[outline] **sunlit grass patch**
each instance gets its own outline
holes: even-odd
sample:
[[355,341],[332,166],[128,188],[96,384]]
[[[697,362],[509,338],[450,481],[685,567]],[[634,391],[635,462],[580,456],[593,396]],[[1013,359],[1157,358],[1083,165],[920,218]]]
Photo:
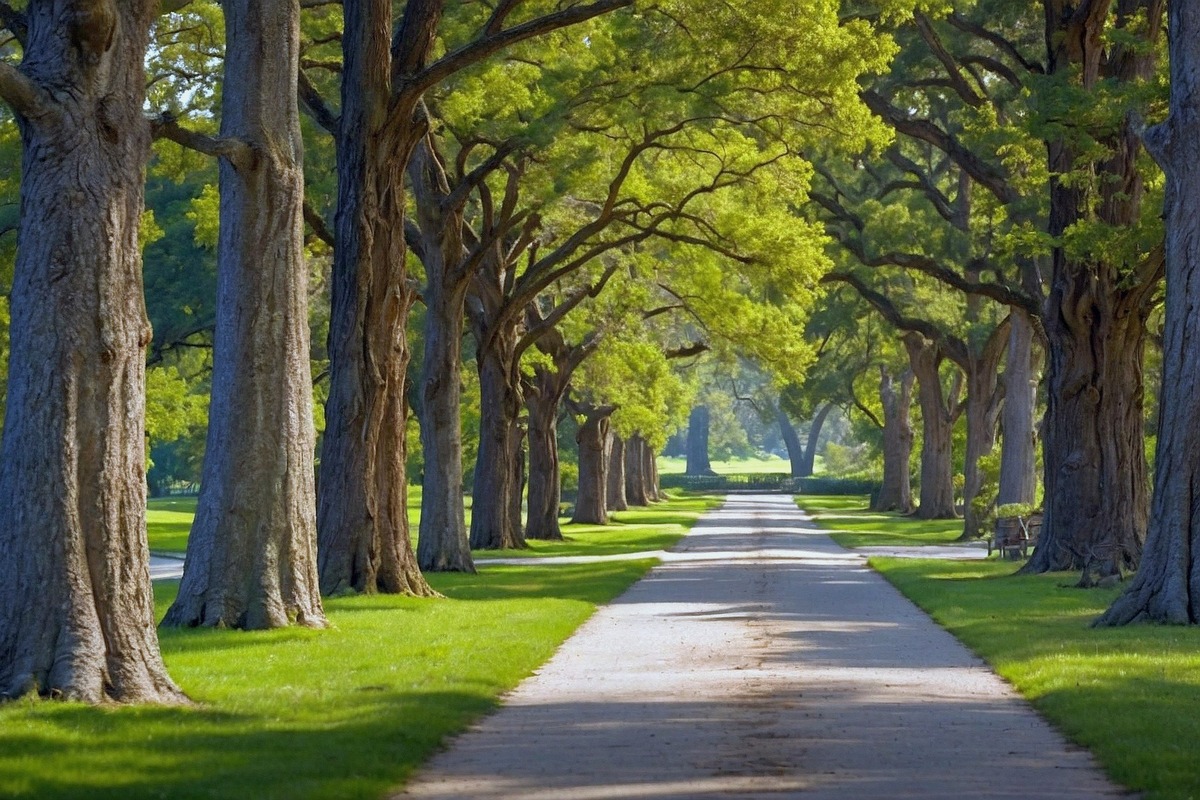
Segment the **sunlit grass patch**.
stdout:
[[811,515],[829,534],[832,538],[844,547],[947,544],[956,540],[962,532],[962,520],[922,520],[890,512],[886,513],[868,511],[869,499],[866,495],[850,496],[831,496],[801,495],[796,498],[797,504]]

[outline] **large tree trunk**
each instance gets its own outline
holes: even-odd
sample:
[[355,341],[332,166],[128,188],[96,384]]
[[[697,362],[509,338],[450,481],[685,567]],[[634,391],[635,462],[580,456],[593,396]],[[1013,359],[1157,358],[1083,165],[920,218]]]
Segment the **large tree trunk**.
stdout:
[[790,465],[790,472],[793,477],[801,477],[805,461],[805,449],[800,441],[798,433],[786,412],[781,408],[776,408],[776,417],[788,454]]
[[522,401],[516,358],[517,331],[513,329],[503,336],[494,336],[490,345],[476,354],[481,389],[480,441],[474,476],[470,546],[475,549],[521,548],[525,546],[520,514],[521,435],[518,422]]
[[952,519],[957,517],[954,504],[952,453],[952,430],[957,411],[957,400],[953,396],[947,404],[938,370],[943,358],[940,346],[915,333],[908,333],[903,338],[918,385],[918,396],[922,414],[921,490],[917,516],[922,519]]
[[387,0],[356,0],[344,3],[342,104],[337,142],[338,201],[329,334],[330,392],[326,407],[318,499],[318,565],[322,592],[332,594],[348,591],[434,594],[419,571],[408,534],[405,425],[407,414],[405,372],[410,358],[405,329],[414,296],[406,281],[404,229],[404,167],[421,133],[411,123],[415,99],[404,97],[406,108],[387,114],[391,100],[391,3]]
[[1131,586],[1097,622],[1113,626],[1142,620],[1178,624],[1200,624],[1200,518],[1195,489],[1200,478],[1200,318],[1194,311],[1200,300],[1200,219],[1195,212],[1195,200],[1200,194],[1200,48],[1200,8],[1192,3],[1172,3],[1169,7],[1171,102],[1168,120],[1146,133],[1145,144],[1166,172],[1166,293],[1162,384],[1153,501],[1143,558]]
[[810,477],[814,471],[816,453],[822,427],[834,405],[827,403],[820,408],[811,423],[809,429],[803,453],[803,458],[800,468],[799,477]]
[[100,701],[178,703],[186,700],[164,670],[155,629],[145,524],[144,403],[146,349],[152,337],[143,299],[139,231],[150,130],[143,116],[145,54],[150,26],[159,4],[143,0],[97,1],[86,7],[71,2],[31,6],[20,74],[8,69],[0,78],[0,94],[14,106],[22,134],[21,224],[12,290],[8,390],[0,473],[0,700],[32,692],[95,703]]
[[629,505],[626,494],[625,458],[626,442],[614,432],[610,431],[607,452],[607,504],[610,511],[623,511],[628,509]]
[[1033,504],[1036,491],[1036,440],[1034,422],[1036,383],[1033,346],[1034,330],[1031,320],[1024,311],[1013,309],[1006,368],[1003,376],[1004,398],[1001,420],[1002,433],[999,485],[996,504]]
[[647,448],[645,440],[639,435],[635,434],[626,442],[625,453],[625,487],[627,504],[631,506],[647,506],[651,503],[648,491],[648,478],[645,474],[645,458],[644,453]]
[[642,464],[642,474],[646,496],[651,502],[657,502],[664,499],[660,490],[656,453],[643,437],[641,446]]
[[981,489],[982,477],[979,468],[979,460],[993,451],[995,445],[997,429],[1003,396],[999,380],[999,366],[1009,338],[1010,323],[1007,318],[990,335],[983,347],[977,354],[969,351],[969,358],[966,364],[967,384],[966,421],[967,433],[964,460],[964,529],[960,539],[968,540],[983,536],[983,515],[974,506],[973,502]]
[[325,626],[316,570],[316,516],[313,462],[314,447],[308,315],[308,272],[303,253],[303,161],[296,86],[299,53],[299,0],[230,0],[223,5],[227,37],[221,135],[226,142],[238,142],[238,150],[221,160],[217,311],[210,419],[199,502],[187,549],[186,567],[177,597],[164,620],[164,625],[268,628],[297,623],[312,627]]
[[[1049,354],[1047,376],[1048,402],[1044,428],[1045,514],[1041,536],[1025,572],[1082,569],[1081,586],[1135,567],[1140,559],[1148,515],[1148,484],[1143,442],[1143,355],[1147,321],[1162,268],[1160,252],[1139,256],[1141,263],[1122,264],[1106,260],[1107,253],[1076,255],[1060,245],[1053,248],[1050,290],[1044,322]],[[1162,0],[1121,0],[1110,18],[1109,3],[1067,14],[1046,14],[1049,73],[1093,91],[1105,80],[1124,85],[1153,78],[1163,6]],[[1114,230],[1130,229],[1140,224],[1144,185],[1138,162],[1141,146],[1132,114],[1113,129],[1097,133],[1107,157],[1087,165],[1095,187],[1073,179],[1082,161],[1074,138],[1047,142],[1051,182],[1049,232],[1056,240],[1080,220],[1099,222]],[[1095,57],[1112,21],[1122,34],[1113,40],[1104,59]]]
[[716,475],[712,469],[708,454],[710,413],[707,407],[699,406],[692,409],[689,418],[687,436],[686,475]]
[[608,524],[607,495],[607,465],[605,455],[605,446],[613,412],[612,407],[602,407],[597,409],[588,408],[585,412],[576,437],[578,446],[579,480],[578,494],[572,523]]
[[548,370],[538,368],[535,386],[531,387],[525,398],[529,421],[529,479],[526,535],[527,539],[550,540],[562,540],[562,535],[559,520],[561,493],[557,436],[557,416],[565,385],[557,380],[558,376]]
[[883,477],[880,491],[872,507],[872,511],[896,511],[907,514],[914,510],[909,463],[914,441],[910,415],[914,377],[912,370],[907,370],[900,376],[898,388],[895,379],[887,367],[880,365],[880,397],[883,410]]

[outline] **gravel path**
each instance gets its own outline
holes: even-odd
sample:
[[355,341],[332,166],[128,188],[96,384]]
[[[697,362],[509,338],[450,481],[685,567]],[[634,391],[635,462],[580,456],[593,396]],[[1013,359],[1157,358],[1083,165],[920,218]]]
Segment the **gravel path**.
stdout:
[[1125,796],[1098,773],[1087,753],[1070,746],[978,660],[864,565],[863,558],[842,549],[810,525],[789,496],[732,496],[721,510],[708,513],[675,550],[675,556],[586,623],[539,672],[507,697],[503,708],[454,741],[425,767],[399,797],[549,800],[735,798],[1099,798]]

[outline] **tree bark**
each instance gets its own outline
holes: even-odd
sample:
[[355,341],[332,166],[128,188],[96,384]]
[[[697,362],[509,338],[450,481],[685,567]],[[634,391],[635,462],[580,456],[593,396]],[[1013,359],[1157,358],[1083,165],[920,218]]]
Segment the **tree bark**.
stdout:
[[1013,308],[1006,367],[1003,375],[1004,397],[1001,421],[1002,436],[999,486],[996,504],[1033,504],[1036,494],[1036,439],[1034,421],[1036,385],[1033,345],[1034,329],[1028,314]]
[[628,509],[629,505],[626,495],[625,455],[626,447],[626,441],[614,432],[610,431],[607,452],[607,505],[610,511],[623,511]]
[[896,380],[886,366],[880,365],[880,397],[883,410],[883,455],[884,465],[881,489],[871,510],[876,511],[896,511],[907,514],[914,510],[909,464],[914,440],[910,417],[914,376],[912,370],[906,370],[900,377],[898,387]]
[[923,519],[952,519],[957,517],[954,501],[952,454],[952,429],[959,410],[954,392],[947,403],[938,369],[944,358],[940,346],[911,331],[902,337],[909,355],[911,367],[918,384],[918,397],[922,413],[921,489],[917,517]]
[[536,370],[535,383],[526,393],[525,398],[529,421],[529,481],[526,538],[542,540],[562,540],[562,534],[559,522],[559,510],[561,499],[561,490],[557,436],[557,420],[559,408],[567,383],[558,372],[540,367]]
[[518,330],[514,327],[490,338],[490,345],[485,345],[486,338],[481,331],[476,333],[477,351],[476,356],[481,388],[480,442],[474,477],[470,546],[475,549],[524,548],[525,544],[520,513],[521,484],[517,482],[524,464],[520,457],[522,439],[518,422],[522,404],[516,350]]
[[647,441],[643,438],[640,450],[642,457],[642,475],[647,498],[652,502],[657,502],[664,499],[660,488],[656,454]]
[[802,477],[805,461],[806,453],[795,427],[786,412],[781,408],[776,408],[776,418],[788,453],[790,465],[790,472],[793,477]]
[[337,243],[332,271],[329,343],[330,392],[326,407],[318,499],[318,566],[323,594],[377,591],[425,596],[433,594],[418,568],[409,537],[407,515],[405,372],[410,358],[406,335],[407,318],[415,296],[407,282],[403,230],[405,165],[422,132],[411,123],[417,99],[402,95],[404,108],[388,110],[391,103],[391,3],[387,0],[346,0],[344,7],[342,109],[337,139],[338,205],[335,221]]
[[826,403],[818,411],[811,423],[803,452],[803,458],[800,468],[799,477],[810,477],[814,471],[816,450],[824,423],[833,407],[831,403]]
[[308,311],[308,271],[303,252],[303,158],[296,86],[299,57],[299,0],[230,0],[222,5],[227,35],[221,137],[238,145],[234,155],[220,160],[220,233],[218,249],[218,292],[210,418],[201,490],[178,596],[163,621],[167,625],[261,629],[296,624],[325,627],[316,568],[316,510],[313,463],[314,447]]
[[647,506],[651,503],[648,491],[648,478],[645,474],[645,461],[644,452],[647,448],[645,440],[639,435],[635,434],[626,442],[625,453],[625,483],[627,504],[631,506]]
[[692,409],[690,414],[687,435],[686,475],[716,475],[712,469],[708,454],[710,413],[707,407],[699,406]]
[[610,406],[580,408],[584,418],[580,424],[576,439],[578,445],[579,473],[578,495],[572,523],[603,524],[608,523],[607,494],[607,465],[605,455],[605,445],[611,423],[611,415],[614,409]]
[[22,139],[21,223],[10,303],[11,321],[7,404],[0,461],[0,512],[0,700],[34,693],[87,702],[187,702],[163,666],[156,634],[145,525],[144,403],[146,349],[152,339],[143,299],[139,230],[150,129],[143,115],[147,38],[158,4],[140,0],[37,4],[30,8],[21,68],[7,72],[0,93],[16,112]]
[[1145,133],[1145,145],[1166,172],[1166,293],[1162,383],[1153,500],[1143,558],[1131,585],[1097,622],[1103,625],[1118,625],[1139,621],[1184,624],[1200,623],[1200,543],[1200,518],[1195,489],[1200,471],[1200,322],[1194,310],[1200,299],[1200,220],[1195,211],[1195,198],[1200,195],[1200,39],[1200,8],[1190,3],[1170,3],[1169,7],[1171,100],[1168,120]]
[[[1076,256],[1060,244],[1052,250],[1052,273],[1044,323],[1049,353],[1047,375],[1048,401],[1044,429],[1045,515],[1039,543],[1023,571],[1082,570],[1081,586],[1138,566],[1148,518],[1148,484],[1143,442],[1143,352],[1148,318],[1163,265],[1155,252],[1136,264],[1109,263],[1103,254]],[[1052,14],[1061,0],[1047,0],[1048,73],[1066,78],[1091,91],[1103,80],[1124,84],[1153,78],[1163,0],[1126,0],[1116,3],[1115,23],[1140,41],[1113,41],[1105,58],[1098,58],[1110,19],[1108,3],[1071,14]],[[1115,229],[1129,229],[1138,224],[1145,189],[1138,163],[1140,144],[1134,119],[1129,115],[1115,130],[1098,136],[1108,156],[1091,164],[1095,191],[1077,181],[1059,179],[1080,169],[1080,155],[1072,138],[1047,143],[1051,180],[1049,234],[1057,240],[1081,219],[1093,219]]]
[[965,369],[967,383],[966,420],[967,433],[964,460],[964,528],[960,540],[970,540],[984,535],[982,516],[974,507],[973,502],[981,487],[982,476],[979,470],[979,460],[994,450],[1003,394],[999,379],[999,365],[1007,344],[1011,323],[1007,319],[992,331],[983,347],[976,352],[969,349]]

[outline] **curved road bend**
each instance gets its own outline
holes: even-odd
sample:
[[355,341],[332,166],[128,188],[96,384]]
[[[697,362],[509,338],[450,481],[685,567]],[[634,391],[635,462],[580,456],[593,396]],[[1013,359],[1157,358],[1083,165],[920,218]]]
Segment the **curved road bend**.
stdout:
[[455,740],[423,768],[398,798],[549,800],[728,798],[1013,798],[1096,799],[1127,796],[1101,776],[1087,753],[1069,745],[1000,679],[855,556],[818,532],[787,496],[742,496],[703,517],[666,562],[587,622],[537,674],[508,695],[501,709]]

